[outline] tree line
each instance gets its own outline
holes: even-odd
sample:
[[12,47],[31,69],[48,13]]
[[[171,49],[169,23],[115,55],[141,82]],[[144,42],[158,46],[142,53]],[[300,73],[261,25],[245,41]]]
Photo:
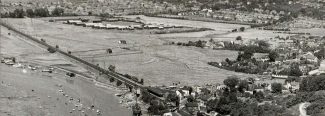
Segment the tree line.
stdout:
[[25,16],[33,18],[31,17],[41,17],[58,16],[63,16],[67,14],[64,13],[64,9],[58,7],[53,10],[54,11],[48,12],[50,11],[46,8],[41,8],[29,9],[23,10],[25,9],[16,9],[12,12],[10,12],[2,13],[1,16],[3,18],[24,18]]

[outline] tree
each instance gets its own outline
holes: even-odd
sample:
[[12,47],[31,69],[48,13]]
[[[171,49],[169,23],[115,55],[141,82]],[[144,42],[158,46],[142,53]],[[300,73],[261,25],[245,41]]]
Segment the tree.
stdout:
[[272,83],[271,86],[272,92],[275,93],[282,93],[282,84],[280,83]]
[[200,40],[198,41],[197,41],[195,46],[198,47],[204,48],[202,47],[204,47],[203,43],[204,42]]
[[245,27],[240,27],[240,31],[243,32],[245,29]]
[[289,75],[292,76],[302,76],[303,74],[299,68],[299,64],[298,63],[294,63],[290,65],[290,70]]
[[280,116],[285,110],[284,108],[276,105],[266,104],[262,105],[259,105],[257,111],[257,116]]
[[222,82],[227,86],[232,89],[236,88],[235,87],[239,82],[239,80],[237,76],[231,76],[229,77]]
[[145,79],[141,78],[139,83],[143,85],[144,84],[144,80]]
[[322,48],[321,50],[315,53],[315,55],[318,59],[322,59],[325,58],[325,48]]
[[263,48],[267,48],[271,45],[267,42],[262,40],[258,40],[257,42],[258,46]]
[[35,16],[44,17],[48,17],[49,16],[49,12],[47,8],[37,8],[37,10],[36,8],[34,12]]
[[54,48],[50,47],[47,49],[50,53],[55,53],[56,51]]
[[33,10],[31,9],[27,9],[26,12],[27,16],[30,17],[34,17],[35,15]]
[[121,81],[117,81],[116,85],[118,86],[122,85],[122,82]]
[[249,84],[247,80],[241,80],[238,85],[238,91],[243,93],[244,92],[246,91],[244,90],[248,90],[248,86]]
[[237,40],[239,41],[243,39],[242,38],[241,36],[237,36],[236,39]]
[[212,99],[208,100],[206,106],[207,106],[207,110],[208,112],[216,110],[218,102],[218,99],[214,98],[216,99]]
[[268,56],[270,60],[270,62],[275,62],[275,61],[279,56],[279,54],[277,52],[273,51],[271,51]]
[[245,59],[251,59],[251,58],[254,54],[254,50],[250,49],[246,49],[244,52],[244,53],[242,57]]
[[225,61],[225,63],[226,61],[228,65],[231,65],[233,63],[228,59],[230,58],[226,58]]
[[52,15],[55,16],[62,16],[64,12],[64,9],[62,8],[57,7],[52,11]]
[[177,97],[176,93],[168,93],[167,98],[168,101],[170,102],[174,102],[178,101],[178,95]]
[[260,102],[261,101],[265,98],[264,93],[261,91],[259,91],[255,93],[254,96],[257,100],[258,101]]
[[109,80],[110,82],[114,82],[115,79],[114,78],[110,78]]
[[22,9],[15,9],[14,12],[14,17],[12,18],[24,18],[25,14],[24,10]]
[[108,68],[110,71],[115,72],[116,67],[114,65],[110,65]]
[[300,91],[314,91],[325,90],[325,80],[324,75],[317,75],[319,76],[315,76],[304,78],[303,79],[300,84]]

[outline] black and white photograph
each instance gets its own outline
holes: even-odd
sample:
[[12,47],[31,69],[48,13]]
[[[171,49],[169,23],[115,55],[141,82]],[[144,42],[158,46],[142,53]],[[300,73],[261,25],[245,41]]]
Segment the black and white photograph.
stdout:
[[0,0],[0,116],[325,116],[325,0]]

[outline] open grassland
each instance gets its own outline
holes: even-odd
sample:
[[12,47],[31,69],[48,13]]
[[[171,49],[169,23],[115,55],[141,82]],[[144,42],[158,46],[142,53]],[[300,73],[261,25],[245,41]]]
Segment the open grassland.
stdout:
[[[165,34],[161,35],[149,34],[130,33],[119,31],[100,30],[75,26],[73,25],[66,25],[58,22],[52,23],[45,20],[33,19],[10,19],[9,23],[25,32],[29,33],[36,37],[45,39],[47,43],[54,45],[59,45],[60,49],[70,51],[76,55],[101,66],[107,68],[109,64],[115,65],[117,71],[137,76],[140,78],[144,78],[146,84],[153,85],[157,84],[160,85],[164,84],[167,85],[174,81],[189,84],[222,83],[223,79],[231,75],[239,75],[239,77],[249,77],[250,75],[228,71],[207,65],[207,62],[212,61],[220,61],[226,58],[234,59],[237,55],[237,52],[233,51],[224,51],[204,49],[189,47],[184,47],[164,45],[165,40],[161,39],[167,36],[174,37],[177,41],[178,37],[173,34]],[[227,28],[214,31],[213,33],[224,33],[233,28],[227,24],[219,24],[217,25],[224,25],[218,28]],[[205,34],[200,33],[179,33],[184,35],[188,35],[192,34],[198,36],[205,36]],[[107,54],[105,50],[109,48],[113,50],[113,54]],[[187,26],[192,26],[192,22],[182,21]],[[128,44],[120,44],[118,40],[126,40]],[[201,26],[199,27],[208,28],[212,27],[206,24],[207,27]],[[242,25],[236,25],[232,27],[238,28]]]
[[[119,105],[118,100],[114,95],[117,91],[107,86],[98,86],[98,82],[87,79],[78,75],[74,78],[67,78],[64,71],[55,70],[52,74],[40,71],[47,68],[41,66],[52,65],[60,66],[65,68],[73,66],[75,70],[82,72],[85,70],[64,59],[60,55],[54,54],[49,54],[47,51],[37,47],[37,44],[28,41],[24,41],[24,39],[11,31],[1,26],[0,45],[0,58],[8,56],[15,56],[20,63],[39,67],[39,69],[33,70],[19,68],[15,68],[12,66],[8,66],[2,63],[0,65],[0,116],[44,116],[77,116],[86,114],[92,116],[96,115],[96,111],[98,109],[102,111],[102,115],[108,116],[117,115],[125,116],[130,115],[130,110]],[[79,97],[84,108],[79,111],[75,105]],[[91,106],[91,105],[95,105],[95,110],[89,110],[86,108]],[[64,96],[59,90],[63,90],[68,97]],[[75,101],[68,100],[72,97]],[[81,110],[85,110],[83,114]]]
[[12,56],[17,58],[21,60],[28,61],[36,63],[41,63],[45,65],[64,64],[71,64],[71,63],[66,61],[61,57],[55,54],[50,54],[44,49],[43,49],[36,44],[32,42],[28,41],[22,37],[14,33],[6,28],[2,26],[1,27],[1,28],[0,51],[1,54],[7,56]]

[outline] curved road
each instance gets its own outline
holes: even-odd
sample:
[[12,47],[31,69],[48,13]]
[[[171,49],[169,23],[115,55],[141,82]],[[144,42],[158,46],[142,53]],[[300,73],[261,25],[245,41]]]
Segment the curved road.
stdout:
[[308,115],[307,114],[306,108],[312,103],[306,102],[299,104],[299,108],[300,116],[310,116]]

